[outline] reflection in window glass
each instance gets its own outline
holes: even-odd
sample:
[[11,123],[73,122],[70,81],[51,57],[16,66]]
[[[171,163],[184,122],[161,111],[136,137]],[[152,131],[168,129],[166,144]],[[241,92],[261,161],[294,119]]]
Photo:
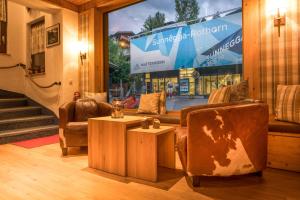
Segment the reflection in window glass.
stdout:
[[190,3],[182,4],[183,8],[175,7],[176,2],[181,0],[147,0],[147,1],[114,11],[109,14],[109,96],[110,100],[117,97],[124,99],[132,98],[136,101],[131,108],[137,107],[141,94],[166,91],[167,97],[167,110],[178,110],[184,107],[197,104],[206,104],[209,96],[212,91],[225,86],[239,83],[242,78],[242,17],[241,0],[206,1],[198,0],[183,0]]

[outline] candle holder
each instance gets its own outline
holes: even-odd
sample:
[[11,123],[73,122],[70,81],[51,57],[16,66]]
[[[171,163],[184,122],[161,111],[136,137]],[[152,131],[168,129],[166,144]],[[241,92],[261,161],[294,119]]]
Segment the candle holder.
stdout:
[[114,118],[123,118],[124,116],[123,109],[124,111],[124,105],[122,100],[120,99],[114,99],[112,102],[112,110],[111,117]]
[[149,129],[150,122],[148,118],[146,117],[145,116],[141,122],[141,125],[142,129]]

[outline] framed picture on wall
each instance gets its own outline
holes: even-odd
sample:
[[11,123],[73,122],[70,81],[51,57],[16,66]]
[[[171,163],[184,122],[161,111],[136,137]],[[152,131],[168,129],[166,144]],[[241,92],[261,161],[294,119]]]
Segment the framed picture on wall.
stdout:
[[60,43],[60,25],[58,22],[58,24],[51,26],[47,28],[46,29],[46,46],[47,48],[61,44]]

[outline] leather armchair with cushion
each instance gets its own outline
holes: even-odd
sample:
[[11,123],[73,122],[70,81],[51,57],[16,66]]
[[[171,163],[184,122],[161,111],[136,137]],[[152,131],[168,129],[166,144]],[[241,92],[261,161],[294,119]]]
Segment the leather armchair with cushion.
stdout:
[[268,115],[268,108],[267,104],[259,103],[242,104],[226,105],[215,107],[208,107],[191,111],[187,113],[187,128],[181,130],[177,143],[178,152],[184,169],[188,175],[192,177],[194,187],[199,185],[199,177],[204,176],[223,176],[240,175],[250,173],[256,173],[260,175],[262,171],[266,168],[267,160],[267,153]]
[[88,125],[88,118],[105,116],[109,116],[111,114],[112,108],[110,104],[102,102],[98,103],[92,99],[82,99],[70,102],[63,105],[59,108],[59,130],[60,144],[62,151],[62,155],[67,155],[67,147],[83,147],[88,145],[87,137]]

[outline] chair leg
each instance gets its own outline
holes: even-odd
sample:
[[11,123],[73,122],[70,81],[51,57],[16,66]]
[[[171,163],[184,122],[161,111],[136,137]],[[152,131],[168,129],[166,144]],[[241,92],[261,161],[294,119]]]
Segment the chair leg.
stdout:
[[256,172],[253,174],[259,177],[262,177],[263,175],[263,171],[259,171],[257,172]]
[[63,156],[67,156],[68,152],[68,148],[62,148],[62,154]]
[[192,176],[191,178],[193,188],[194,187],[200,187],[200,177],[198,176]]

